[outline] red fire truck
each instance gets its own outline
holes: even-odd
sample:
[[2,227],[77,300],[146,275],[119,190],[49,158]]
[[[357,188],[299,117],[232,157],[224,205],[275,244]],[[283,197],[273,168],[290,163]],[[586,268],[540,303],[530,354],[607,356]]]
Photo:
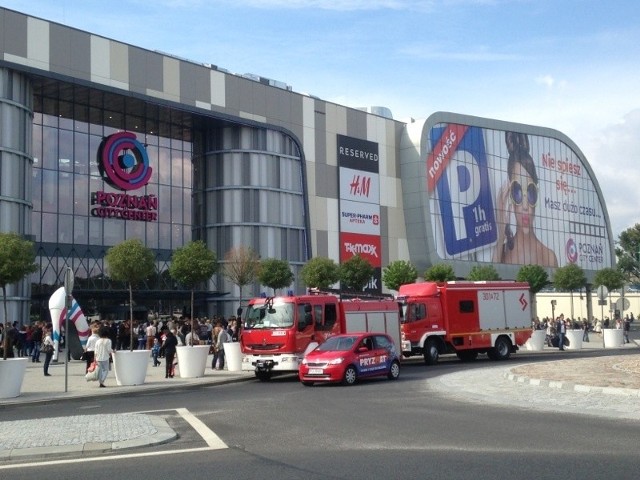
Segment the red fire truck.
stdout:
[[398,348],[400,344],[400,311],[398,303],[394,299],[380,300],[356,299],[346,300],[332,294],[309,294],[311,295],[259,298],[250,300],[243,318],[243,326],[240,342],[243,355],[242,371],[254,371],[257,378],[263,381],[269,380],[274,373],[297,373],[304,354],[329,337],[339,333],[362,332],[377,332],[386,333],[391,336]]
[[455,353],[463,361],[475,360],[479,353],[486,353],[491,359],[498,360],[506,359],[531,337],[530,291],[527,283],[500,281],[482,282],[457,281],[442,283],[427,282],[401,285],[397,298],[402,307],[403,315],[401,320],[402,350],[404,356],[423,355],[427,365],[436,364],[440,354]]

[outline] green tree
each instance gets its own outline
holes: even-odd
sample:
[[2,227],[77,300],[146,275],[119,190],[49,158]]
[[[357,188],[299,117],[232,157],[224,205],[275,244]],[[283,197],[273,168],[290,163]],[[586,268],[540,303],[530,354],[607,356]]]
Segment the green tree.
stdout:
[[452,266],[444,263],[434,265],[425,271],[424,277],[426,281],[441,282],[451,281],[456,280],[456,276]]
[[640,223],[622,232],[619,237],[615,251],[617,258],[617,263],[618,267],[623,273],[628,281],[635,282],[640,281]]
[[134,340],[133,303],[133,286],[153,275],[156,269],[154,253],[141,242],[138,238],[126,240],[110,248],[107,252],[105,258],[107,269],[111,277],[117,281],[123,281],[128,285],[129,295],[130,317],[130,350],[133,350]]
[[529,285],[529,289],[533,295],[537,294],[539,292],[550,283],[549,280],[547,271],[539,265],[523,265],[519,270],[515,279],[520,282],[527,282]]
[[532,317],[537,318],[537,311],[536,294],[549,284],[549,280],[547,271],[539,265],[523,265],[519,270],[515,279],[520,282],[525,282],[529,284],[529,289],[532,296]]
[[623,272],[616,268],[611,268],[607,267],[597,271],[595,275],[593,284],[596,288],[602,285],[606,287],[610,291],[622,288],[625,282],[625,276]]
[[294,278],[294,275],[290,268],[288,261],[273,258],[263,259],[260,265],[258,276],[260,283],[274,290],[274,297],[276,294],[276,290],[289,286],[292,282]]
[[571,292],[571,319],[574,319],[573,298],[573,292],[587,285],[587,280],[582,268],[575,264],[569,264],[565,266],[557,268],[553,277],[553,283],[555,287],[561,290],[567,290]]
[[316,257],[309,260],[301,269],[300,276],[305,286],[309,288],[316,288],[322,290],[326,290],[332,285],[339,281],[339,266],[331,259],[324,257]]
[[596,288],[602,285],[606,287],[609,293],[609,300],[611,300],[611,294],[614,290],[623,288],[627,276],[618,268],[611,268],[607,267],[597,271],[594,277],[594,287]]
[[501,279],[497,271],[493,265],[474,265],[471,269],[467,279],[473,281],[490,281],[501,280]]
[[38,265],[34,262],[35,258],[34,243],[24,239],[16,233],[9,232],[7,233],[0,233],[0,287],[2,288],[3,300],[4,318],[5,322],[3,340],[3,357],[6,361],[9,348],[9,337],[7,333],[10,327],[10,322],[8,317],[8,313],[6,295],[6,286],[17,282],[21,280],[26,276],[37,271]]
[[242,246],[231,249],[225,256],[222,271],[223,276],[239,287],[239,313],[242,306],[242,297],[243,287],[254,281],[258,274],[260,269],[260,260],[258,254],[253,250],[247,247]]
[[401,285],[415,282],[418,276],[417,270],[414,265],[407,261],[401,260],[392,262],[382,270],[382,279],[383,283],[388,289],[397,291]]
[[341,288],[350,291],[358,292],[362,291],[370,280],[374,273],[374,269],[373,266],[359,255],[357,254],[344,262],[340,267],[339,272],[341,284]]
[[190,289],[191,334],[192,340],[191,344],[194,345],[194,327],[194,291],[197,284],[208,281],[217,269],[217,258],[214,252],[210,251],[202,240],[199,240],[190,242],[178,249],[173,253],[169,270],[170,276],[178,282]]

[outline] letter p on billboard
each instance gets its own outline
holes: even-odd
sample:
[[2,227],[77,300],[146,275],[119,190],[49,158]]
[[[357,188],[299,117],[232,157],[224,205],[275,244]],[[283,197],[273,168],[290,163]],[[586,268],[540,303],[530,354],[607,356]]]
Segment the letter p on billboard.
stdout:
[[427,185],[432,207],[432,223],[441,222],[441,225],[434,225],[434,232],[441,232],[447,258],[467,254],[496,242],[497,236],[493,199],[483,135],[480,128],[454,124],[433,127],[430,132],[430,140],[433,147],[427,159]]

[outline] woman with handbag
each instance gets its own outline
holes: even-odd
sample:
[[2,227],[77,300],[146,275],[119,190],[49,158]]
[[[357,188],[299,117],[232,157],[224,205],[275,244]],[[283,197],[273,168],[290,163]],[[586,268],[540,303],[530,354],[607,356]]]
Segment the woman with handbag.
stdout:
[[109,336],[110,330],[104,326],[99,328],[99,339],[97,340],[95,345],[94,356],[99,372],[98,377],[99,385],[102,389],[105,387],[104,383],[108,375],[109,369],[109,360],[113,352],[112,344]]
[[93,363],[95,355],[95,347],[97,340],[101,337],[99,337],[98,333],[100,326],[99,322],[94,322],[91,326],[91,330],[92,334],[87,341],[84,352],[82,357],[86,363],[86,373],[88,373],[90,365]]
[[51,337],[51,328],[48,326],[44,328],[44,339],[42,343],[42,347],[41,351],[45,354],[45,359],[43,367],[44,371],[44,376],[51,376],[48,372],[49,367],[54,351],[54,345],[53,341]]

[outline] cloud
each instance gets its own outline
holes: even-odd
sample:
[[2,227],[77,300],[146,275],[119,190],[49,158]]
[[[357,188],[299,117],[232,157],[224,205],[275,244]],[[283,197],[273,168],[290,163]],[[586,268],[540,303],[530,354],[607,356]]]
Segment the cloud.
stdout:
[[449,50],[446,45],[420,44],[413,44],[399,49],[399,54],[421,60],[436,60],[453,61],[476,62],[498,62],[520,60],[524,59],[521,55],[501,52],[493,52],[488,46],[475,46],[467,51],[457,51],[454,49]]
[[551,75],[547,74],[547,75],[540,76],[535,79],[536,84],[537,83],[545,86],[549,89],[553,89],[555,88],[559,89],[563,89],[567,87],[568,82],[563,80],[558,81]]
[[589,161],[595,173],[602,190],[609,214],[614,236],[640,222],[640,215],[637,210],[640,203],[640,170],[637,166],[640,155],[640,145],[637,134],[640,129],[640,109],[636,109],[629,112],[617,123],[608,125],[599,131],[591,146],[592,157]]

